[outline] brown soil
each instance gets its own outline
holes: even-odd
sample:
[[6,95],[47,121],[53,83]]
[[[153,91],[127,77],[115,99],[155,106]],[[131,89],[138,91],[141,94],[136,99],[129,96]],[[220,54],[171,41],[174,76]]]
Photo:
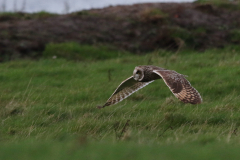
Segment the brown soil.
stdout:
[[[82,44],[105,44],[114,46],[120,49],[130,51],[134,53],[144,53],[155,50],[159,48],[177,50],[182,48],[183,46],[198,50],[203,50],[207,48],[218,47],[223,47],[229,44],[240,44],[240,39],[234,34],[240,26],[240,11],[230,8],[218,7],[208,4],[182,3],[152,3],[150,4],[139,4],[128,6],[118,6],[82,11],[66,15],[48,16],[40,18],[21,18],[27,15],[24,13],[19,13],[22,17],[15,18],[10,16],[0,16],[0,61],[23,57],[39,57],[47,44],[51,42],[57,43],[62,42],[75,41]],[[240,32],[236,32],[238,33],[240,37]]]

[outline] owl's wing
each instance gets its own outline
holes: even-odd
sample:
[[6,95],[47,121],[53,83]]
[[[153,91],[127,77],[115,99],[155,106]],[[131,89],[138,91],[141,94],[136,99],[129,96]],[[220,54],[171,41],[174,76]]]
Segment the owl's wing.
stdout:
[[114,92],[103,106],[99,106],[98,108],[102,108],[106,106],[110,106],[111,105],[116,104],[129,96],[135,92],[149,84],[154,81],[144,82],[139,82],[135,80],[134,79],[132,75],[131,77],[130,77],[122,82]]
[[202,99],[199,93],[196,89],[192,87],[190,83],[185,77],[185,76],[174,71],[170,70],[153,70],[153,72],[157,74],[161,77],[172,92],[177,98],[185,103],[198,104],[202,102]]

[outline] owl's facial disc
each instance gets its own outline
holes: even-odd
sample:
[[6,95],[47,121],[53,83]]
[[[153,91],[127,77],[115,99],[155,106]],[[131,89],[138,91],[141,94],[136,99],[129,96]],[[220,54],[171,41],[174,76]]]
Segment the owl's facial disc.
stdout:
[[144,75],[143,73],[144,73],[143,69],[141,68],[136,67],[133,72],[133,78],[137,81],[141,81],[143,79]]

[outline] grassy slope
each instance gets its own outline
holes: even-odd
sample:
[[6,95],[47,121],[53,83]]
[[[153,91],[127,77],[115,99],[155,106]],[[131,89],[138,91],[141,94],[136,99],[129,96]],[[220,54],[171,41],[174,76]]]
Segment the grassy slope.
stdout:
[[[20,61],[8,62],[0,64],[0,118],[1,122],[0,137],[2,144],[0,148],[0,159],[11,159],[15,156],[31,158],[51,158],[58,159],[86,157],[90,159],[102,158],[117,159],[131,159],[136,158],[141,159],[161,157],[165,159],[207,158],[211,159],[232,158],[239,156],[238,152],[240,140],[238,130],[240,123],[239,100],[240,76],[240,54],[232,48],[223,50],[211,50],[204,53],[191,53],[183,52],[176,55],[169,53],[157,52],[143,56],[126,56],[102,61],[80,62],[67,61],[62,59],[45,59],[38,61]],[[130,76],[135,66],[143,64],[151,64],[170,69],[189,76],[188,79],[191,83],[202,95],[204,102],[200,105],[183,104],[174,97],[163,81],[159,80],[144,88],[119,104],[99,110],[95,107],[105,102],[122,80]],[[128,119],[130,120],[125,132],[121,133]],[[17,152],[13,156],[12,152]]]

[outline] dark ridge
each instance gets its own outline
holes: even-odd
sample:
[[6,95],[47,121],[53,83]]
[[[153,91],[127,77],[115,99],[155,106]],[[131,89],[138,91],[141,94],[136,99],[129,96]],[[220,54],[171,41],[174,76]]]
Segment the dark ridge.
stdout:
[[184,47],[187,47],[196,50],[204,50],[208,48],[220,48],[230,44],[240,44],[240,10],[236,9],[239,5],[228,3],[227,8],[222,5],[191,3],[147,3],[145,4],[138,4],[127,6],[120,6],[108,7],[101,9],[94,9],[76,12],[65,15],[52,15],[47,13],[31,14],[24,13],[0,14],[0,61],[12,60],[12,59],[29,57],[34,58],[40,57],[45,48],[46,44],[51,43],[71,42],[74,41],[80,44],[104,44],[114,46],[119,49],[129,51],[136,54],[141,54],[158,49],[167,49],[176,51]]

